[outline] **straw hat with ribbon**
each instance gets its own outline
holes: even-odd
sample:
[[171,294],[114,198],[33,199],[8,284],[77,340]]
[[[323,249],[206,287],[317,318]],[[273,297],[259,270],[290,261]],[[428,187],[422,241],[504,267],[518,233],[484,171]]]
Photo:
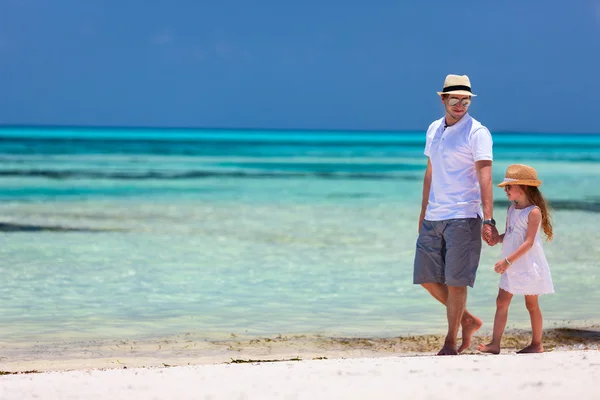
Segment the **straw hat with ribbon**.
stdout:
[[502,187],[509,185],[516,185],[535,186],[537,187],[541,185],[542,181],[538,180],[537,173],[535,169],[529,166],[521,164],[513,164],[507,168],[504,180],[497,186]]
[[467,75],[461,75],[463,76],[449,74],[446,78],[444,82],[444,86],[442,92],[436,92],[440,95],[451,94],[471,96],[477,96],[471,92],[471,86],[469,78]]

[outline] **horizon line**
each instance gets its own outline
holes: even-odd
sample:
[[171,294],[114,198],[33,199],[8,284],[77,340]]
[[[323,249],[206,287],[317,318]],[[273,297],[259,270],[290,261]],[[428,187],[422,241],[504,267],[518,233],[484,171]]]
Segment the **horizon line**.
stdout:
[[[145,130],[162,130],[211,131],[242,131],[255,132],[259,131],[274,132],[323,132],[340,133],[344,132],[349,133],[411,133],[426,132],[428,129],[374,129],[312,128],[288,128],[234,127],[204,127],[182,126],[162,126],[140,125],[78,125],[56,124],[4,124],[0,123],[0,130],[5,129],[66,129],[104,130],[117,129]],[[557,132],[535,131],[503,130],[489,130],[493,134],[531,134],[542,135],[546,134],[553,135],[600,135],[600,132]]]

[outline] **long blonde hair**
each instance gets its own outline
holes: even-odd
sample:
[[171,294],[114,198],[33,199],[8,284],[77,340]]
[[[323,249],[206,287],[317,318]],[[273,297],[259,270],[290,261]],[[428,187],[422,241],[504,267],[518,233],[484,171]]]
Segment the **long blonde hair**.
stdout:
[[552,210],[548,201],[544,197],[541,192],[536,186],[530,186],[520,185],[529,200],[535,205],[540,208],[542,216],[542,229],[547,239],[547,241],[551,241],[553,238],[552,219],[550,214]]

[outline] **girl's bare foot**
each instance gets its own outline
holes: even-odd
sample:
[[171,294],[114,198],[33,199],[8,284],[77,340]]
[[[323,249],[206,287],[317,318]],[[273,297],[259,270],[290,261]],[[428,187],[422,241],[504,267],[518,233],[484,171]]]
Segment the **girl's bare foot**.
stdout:
[[486,345],[480,343],[476,349],[482,352],[494,354],[499,354],[500,352],[500,345],[495,345],[491,343]]
[[543,346],[540,344],[530,344],[530,345],[518,351],[517,354],[540,353],[544,352]]

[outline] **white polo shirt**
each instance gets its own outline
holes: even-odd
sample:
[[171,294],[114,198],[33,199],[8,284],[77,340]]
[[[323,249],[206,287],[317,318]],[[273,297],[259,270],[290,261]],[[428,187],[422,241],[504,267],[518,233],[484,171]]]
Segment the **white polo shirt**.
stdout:
[[493,160],[492,153],[493,142],[489,130],[466,113],[462,119],[455,124],[444,129],[445,125],[445,117],[435,121],[428,128],[424,154],[430,158],[432,166],[432,179],[425,219],[432,221],[449,220],[447,219],[481,217],[481,197],[478,179],[475,166],[476,161]]

